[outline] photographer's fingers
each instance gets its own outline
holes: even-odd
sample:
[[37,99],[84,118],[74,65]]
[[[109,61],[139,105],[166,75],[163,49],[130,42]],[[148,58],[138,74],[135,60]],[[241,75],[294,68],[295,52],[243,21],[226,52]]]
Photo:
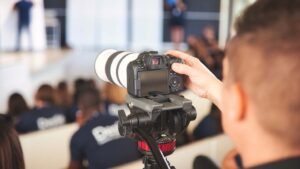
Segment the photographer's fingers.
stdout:
[[178,51],[174,50],[170,50],[165,53],[168,55],[169,55],[182,59],[183,61],[191,66],[192,66],[199,61],[198,60],[198,59],[194,57],[183,52]]
[[197,95],[202,98],[207,98],[208,96],[207,97],[207,93],[206,91],[201,89],[200,87],[196,85],[192,82],[191,81],[190,79],[187,79],[185,83],[186,88],[190,89],[191,91]]
[[176,72],[177,73],[186,75],[190,77],[194,75],[195,75],[195,70],[191,67],[189,65],[178,63],[173,63],[172,66],[172,70]]

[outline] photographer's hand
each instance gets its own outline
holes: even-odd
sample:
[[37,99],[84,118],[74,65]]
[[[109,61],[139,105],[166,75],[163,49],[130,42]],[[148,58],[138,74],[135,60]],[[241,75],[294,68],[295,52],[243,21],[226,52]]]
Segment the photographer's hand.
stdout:
[[222,110],[220,103],[221,95],[221,91],[223,84],[220,80],[219,80],[196,58],[180,51],[171,50],[166,53],[167,54],[181,59],[186,63],[184,64],[175,63],[172,65],[172,69],[176,72],[180,74],[183,74],[187,76],[186,83],[186,87],[191,90],[199,96],[210,100]]

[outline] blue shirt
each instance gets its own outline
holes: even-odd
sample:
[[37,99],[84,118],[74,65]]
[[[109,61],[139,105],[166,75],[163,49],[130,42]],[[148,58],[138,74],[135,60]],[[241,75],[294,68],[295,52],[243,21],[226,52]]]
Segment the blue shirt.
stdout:
[[22,0],[20,1],[15,4],[15,8],[18,10],[19,22],[20,25],[29,25],[30,21],[30,9],[32,8],[33,4],[33,3],[29,1]]
[[27,112],[24,113],[20,118],[19,122],[17,122],[16,126],[16,130],[20,133],[25,133],[38,130],[42,130],[51,128],[59,126],[65,124],[66,120],[63,111],[58,108],[54,106],[49,105],[43,108],[36,108],[31,111]]
[[136,143],[132,139],[124,138],[119,135],[118,128],[117,118],[106,114],[101,114],[99,113],[91,119],[76,132],[72,137],[70,146],[71,152],[71,157],[72,161],[80,161],[87,160],[89,169],[104,169],[108,168],[132,161],[140,158],[140,154],[138,151]]

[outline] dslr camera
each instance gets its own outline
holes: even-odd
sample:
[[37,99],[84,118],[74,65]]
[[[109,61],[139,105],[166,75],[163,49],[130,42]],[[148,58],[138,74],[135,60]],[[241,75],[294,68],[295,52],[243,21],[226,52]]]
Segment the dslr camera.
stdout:
[[119,131],[121,135],[138,140],[138,148],[144,155],[143,161],[145,169],[170,168],[169,164],[162,156],[162,154],[166,156],[174,152],[176,147],[176,136],[184,131],[191,121],[196,118],[196,112],[190,100],[176,94],[177,93],[184,90],[183,81],[183,76],[172,71],[171,66],[174,63],[183,63],[180,59],[166,55],[161,55],[153,51],[138,53],[134,53],[109,49],[102,52],[98,57],[95,64],[95,69],[98,76],[103,80],[117,85],[122,87],[127,88],[128,94],[126,98],[126,102],[131,113],[126,115],[124,110],[118,110],[119,120]]
[[127,89],[129,94],[136,97],[145,97],[151,95],[156,95],[161,94],[163,95],[180,92],[184,89],[183,83],[183,79],[182,75],[180,75],[171,70],[171,65],[174,63],[181,63],[183,62],[179,59],[165,55],[159,55],[158,52],[150,51],[152,52],[144,52],[139,55],[137,59],[129,63],[127,67],[127,82],[128,84]]

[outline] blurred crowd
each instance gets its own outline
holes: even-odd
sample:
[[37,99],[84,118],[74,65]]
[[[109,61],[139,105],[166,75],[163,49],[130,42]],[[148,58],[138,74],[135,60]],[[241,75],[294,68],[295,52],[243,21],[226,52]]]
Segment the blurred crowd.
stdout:
[[106,112],[112,115],[117,115],[117,111],[120,107],[124,107],[124,99],[126,94],[126,90],[110,84],[106,84],[103,86],[98,86],[93,79],[87,79],[79,78],[74,81],[73,86],[68,85],[65,81],[59,82],[56,86],[52,86],[48,84],[43,84],[39,87],[35,93],[34,98],[34,103],[32,107],[29,106],[23,96],[19,93],[14,93],[9,97],[8,102],[8,107],[7,114],[11,116],[13,120],[14,124],[16,128],[19,133],[24,133],[51,128],[65,124],[75,122],[78,117],[79,108],[78,106],[78,102],[80,94],[87,90],[93,89],[97,91],[102,91],[104,92],[99,92],[103,101],[103,104],[101,104],[101,111]]
[[[119,133],[114,130],[117,119],[118,110],[127,108],[125,101],[125,97],[127,93],[126,89],[107,83],[103,85],[98,84],[94,79],[88,79],[78,78],[71,85],[64,81],[59,82],[55,87],[49,84],[42,84],[35,93],[33,106],[29,106],[21,93],[14,93],[9,97],[7,114],[11,120],[14,127],[19,134],[23,134],[36,131],[49,129],[67,124],[76,122],[79,126],[78,130],[73,136],[70,142],[70,149],[71,159],[69,169],[76,168],[84,164],[83,160],[87,159],[90,165],[106,167],[117,165],[137,159],[141,157],[134,142],[128,139],[120,139]],[[209,68],[218,78],[222,79],[222,60],[224,55],[224,51],[218,47],[217,39],[214,28],[208,25],[201,32],[201,37],[191,35],[187,38],[188,52],[197,58]],[[217,135],[223,132],[221,122],[220,111],[216,106],[212,105],[210,112],[199,123],[190,136],[186,131],[181,135],[177,136],[177,147],[198,140]],[[109,156],[107,153],[114,149],[127,149],[125,153],[113,153]],[[108,160],[103,160],[101,164],[96,159],[100,157]],[[118,154],[119,158],[110,157]],[[110,133],[108,137],[104,136],[106,133]]]

